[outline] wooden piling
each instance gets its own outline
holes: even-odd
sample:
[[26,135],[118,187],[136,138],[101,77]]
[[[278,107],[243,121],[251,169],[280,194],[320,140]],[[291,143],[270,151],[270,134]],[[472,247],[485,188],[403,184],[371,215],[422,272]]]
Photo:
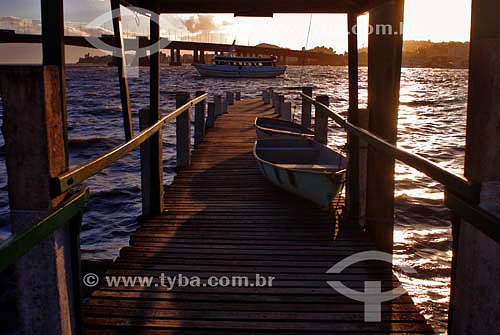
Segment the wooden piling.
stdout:
[[262,93],[263,103],[265,104],[269,104],[270,102],[270,94],[269,90],[263,90]]
[[[312,105],[309,101],[304,98],[302,98],[302,109],[301,122],[302,126],[309,128],[311,128],[311,119]],[[309,96],[310,97],[312,97],[313,88],[311,87],[303,87],[302,89],[302,93]]]
[[[161,175],[163,170],[154,169],[155,165],[152,163],[158,160],[153,156],[162,155],[162,153],[157,151],[158,147],[151,143],[149,139],[141,145],[140,150],[141,172],[141,182],[142,204],[142,217],[145,218],[151,217],[154,213],[158,214],[158,208],[154,209],[154,204],[156,204],[157,198],[162,199],[163,188],[159,191],[157,185],[155,185],[153,180],[158,179],[158,177],[162,178],[162,176],[154,176],[153,174],[158,174],[161,170]],[[139,125],[141,131],[147,128],[151,125],[151,113],[149,109],[141,109],[139,112]]]
[[[481,185],[481,190],[477,200],[478,205],[493,216],[500,217],[500,205],[499,201],[500,187],[500,143],[499,139],[500,129],[500,101],[498,91],[500,84],[500,28],[498,24],[499,1],[473,0],[472,8],[469,71],[469,80],[465,159],[464,173],[467,178]],[[452,280],[449,313],[449,334],[488,334],[500,329],[499,307],[500,301],[500,291],[498,287],[500,276],[500,268],[498,261],[500,257],[500,244],[480,231],[469,222],[454,215],[453,226],[454,248],[452,266]]]
[[[190,163],[191,143],[191,133],[190,118],[190,114],[189,109],[176,118],[176,136],[177,156],[177,169],[180,169],[188,167]],[[176,108],[178,108],[189,102],[190,98],[188,92],[178,92],[176,95]]]
[[288,121],[291,121],[292,117],[291,108],[291,102],[283,102],[281,105],[281,118]]
[[222,100],[222,96],[220,95],[215,95],[214,97],[215,111],[215,115],[216,117],[222,114],[223,112]]
[[[194,119],[195,117],[194,132],[194,147],[197,148],[203,141],[204,136],[205,132],[205,106],[206,102],[205,100],[195,105],[195,114]],[[197,97],[206,93],[203,91],[197,91],[196,94]]]
[[234,93],[229,91],[227,91],[226,94],[226,100],[228,105],[233,105],[234,103]]
[[[404,4],[403,0],[399,0],[381,6],[370,11],[370,25],[374,27],[381,25],[392,25],[393,31],[399,34],[378,34],[374,33],[369,35],[369,47],[368,56],[369,60],[368,79],[369,132],[370,131],[390,143],[395,144],[397,139],[397,117],[398,113],[402,47],[402,40],[403,34],[399,31],[400,25],[403,21]],[[367,195],[366,213],[368,230],[378,248],[382,251],[392,254],[393,246],[394,204],[394,159],[390,156],[379,151],[369,150],[368,156]]]
[[[53,197],[49,180],[68,170],[63,131],[63,112],[59,67],[55,65],[46,66],[3,66],[0,70],[0,88],[3,104],[3,135],[5,140],[10,216],[10,221],[13,234],[18,233],[30,226],[32,222],[58,205],[65,195]],[[76,334],[77,324],[79,317],[76,312],[79,305],[78,292],[80,276],[71,265],[71,240],[70,230],[67,225],[65,228],[55,231],[53,235],[40,243],[18,260],[15,267],[17,282],[17,305],[20,324],[19,334]]]
[[240,99],[241,101],[241,93],[242,92],[239,91],[235,92],[235,100],[239,101]]
[[[142,147],[141,154],[143,150],[149,158],[141,159],[141,176],[143,200],[143,216],[147,217],[159,214],[163,211],[163,179],[162,132],[160,131],[146,141]],[[155,124],[161,117],[160,104],[160,52],[152,52],[150,55],[150,108],[146,111],[142,111],[142,117],[140,114],[142,125],[139,126],[143,129]],[[157,14],[156,20],[152,18],[150,20],[150,43],[155,45],[160,39],[160,28],[156,21],[159,21],[159,15]]]
[[282,110],[285,99],[284,95],[278,95],[277,102],[277,112],[280,117],[282,117],[283,110],[282,112]]
[[[328,114],[320,107],[317,104],[315,107],[315,119],[314,126],[315,140],[322,144],[327,144],[328,124]],[[320,95],[316,97],[316,102],[323,104],[328,107],[329,105],[329,97],[326,95]]]
[[[348,161],[346,191],[347,214],[351,222],[358,223],[360,216],[360,188],[359,181],[360,177],[359,150],[359,138],[348,133]],[[358,51],[357,34],[353,33],[357,24],[357,14],[352,12],[348,14],[348,62],[349,84],[349,106],[347,118],[349,122],[355,125],[359,125],[358,108]]]
[[209,103],[208,104],[208,108],[206,124],[206,128],[208,129],[213,127],[214,125],[216,115],[215,112],[215,103],[211,102]]
[[226,98],[223,98],[222,101],[222,113],[224,114],[228,113],[228,102]]
[[[116,55],[113,55],[117,64],[120,88],[120,97],[121,99],[125,138],[128,142],[133,136],[132,119],[130,105],[130,98],[128,84],[128,80],[126,68],[126,60],[122,28],[121,16],[116,14],[113,18],[113,24],[115,47],[120,49],[120,54]],[[120,0],[111,0],[111,9],[120,15]]]

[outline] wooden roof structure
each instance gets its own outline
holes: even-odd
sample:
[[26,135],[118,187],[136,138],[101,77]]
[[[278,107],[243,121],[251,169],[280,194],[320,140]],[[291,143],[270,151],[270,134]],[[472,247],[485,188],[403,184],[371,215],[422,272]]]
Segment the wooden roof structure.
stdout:
[[233,13],[238,16],[272,16],[273,13],[347,13],[351,12],[358,13],[363,13],[379,6],[385,3],[394,2],[390,0],[278,0],[274,1],[258,0],[227,0],[223,1],[219,0],[121,0],[122,5],[144,8],[162,13]]

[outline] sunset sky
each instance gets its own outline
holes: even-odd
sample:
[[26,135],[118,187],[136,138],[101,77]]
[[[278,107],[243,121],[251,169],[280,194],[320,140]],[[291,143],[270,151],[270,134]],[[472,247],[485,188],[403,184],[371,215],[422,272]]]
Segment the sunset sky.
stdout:
[[[224,37],[228,42],[237,39],[238,44],[253,45],[264,42],[294,49],[299,49],[306,45],[310,14],[283,14],[268,18],[233,17],[232,15],[218,15],[200,20],[207,25],[200,25],[199,16],[181,15],[162,15],[162,35],[174,38],[182,35],[197,36],[205,36],[209,33],[212,39],[220,39]],[[405,40],[456,41],[468,41],[470,32],[470,0],[406,0],[405,13]],[[311,31],[307,44],[308,48],[320,45],[331,47],[342,54],[347,48],[346,24],[346,16],[330,14],[326,15],[314,14],[312,18]],[[39,0],[18,0],[14,1],[0,0],[0,28],[8,29],[14,27],[22,30],[35,32],[39,29],[40,9]],[[73,34],[86,34],[85,25],[109,10],[109,1],[93,0],[65,0],[65,17],[68,29]],[[125,31],[130,32],[147,33],[148,27],[146,20],[140,20],[139,27],[131,16],[125,23]],[[359,17],[359,46],[367,45],[367,28],[368,16]],[[0,45],[3,56],[18,50],[20,46],[7,48]],[[109,24],[103,28],[111,29]],[[0,63],[4,57],[0,55]]]

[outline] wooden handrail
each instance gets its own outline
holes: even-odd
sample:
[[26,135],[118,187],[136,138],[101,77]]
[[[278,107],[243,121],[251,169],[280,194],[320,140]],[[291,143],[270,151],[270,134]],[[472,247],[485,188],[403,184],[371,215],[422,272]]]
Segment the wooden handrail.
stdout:
[[89,198],[89,187],[84,187],[70,197],[46,216],[40,219],[34,224],[30,226],[23,231],[12,236],[0,245],[0,272],[10,265],[14,263],[17,259],[25,254],[40,242],[46,239],[55,231],[71,221],[71,219],[83,212],[85,204]]
[[161,119],[151,126],[145,129],[129,141],[122,144],[93,160],[72,169],[51,180],[51,190],[54,196],[60,194],[81,183],[90,177],[98,173],[115,162],[147,140],[162,128],[162,126],[172,121],[178,116],[195,105],[203,101],[208,97],[208,92],[191,100],[174,111]]
[[300,96],[307,100],[318,108],[321,108],[328,113],[331,118],[347,131],[363,140],[373,146],[375,149],[382,150],[398,160],[412,167],[444,185],[450,191],[472,204],[477,204],[479,189],[479,185],[472,183],[463,177],[452,173],[440,167],[426,158],[399,148],[368,131],[352,124],[325,105],[317,102],[312,98],[300,92]]

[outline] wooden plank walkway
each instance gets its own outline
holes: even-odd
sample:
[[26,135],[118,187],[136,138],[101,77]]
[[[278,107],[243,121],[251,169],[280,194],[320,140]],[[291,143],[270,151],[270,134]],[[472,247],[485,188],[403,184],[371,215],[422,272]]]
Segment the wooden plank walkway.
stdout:
[[[326,274],[327,270],[349,254],[374,249],[361,230],[351,225],[339,226],[328,212],[322,211],[311,204],[272,186],[260,175],[253,158],[252,147],[255,139],[254,120],[256,116],[272,115],[271,107],[256,99],[239,101],[229,108],[229,113],[219,117],[214,128],[210,129],[203,144],[193,152],[191,166],[179,173],[165,194],[165,212],[160,216],[146,220],[131,237],[129,247],[124,248],[106,275],[111,276],[151,276],[155,278],[149,287],[120,285],[116,287],[100,286],[83,307],[86,334],[327,334],[337,333],[408,334],[434,333],[405,294],[382,306],[382,322],[364,322],[364,304],[342,296],[327,284],[327,280],[340,280],[347,286],[363,292],[365,280],[381,281],[384,292],[400,284],[391,272],[374,262],[353,264],[340,274]],[[170,276],[199,277],[203,285],[210,276],[248,276],[250,283],[254,283],[256,275],[275,278],[271,286],[227,287],[162,287],[160,273]]]

